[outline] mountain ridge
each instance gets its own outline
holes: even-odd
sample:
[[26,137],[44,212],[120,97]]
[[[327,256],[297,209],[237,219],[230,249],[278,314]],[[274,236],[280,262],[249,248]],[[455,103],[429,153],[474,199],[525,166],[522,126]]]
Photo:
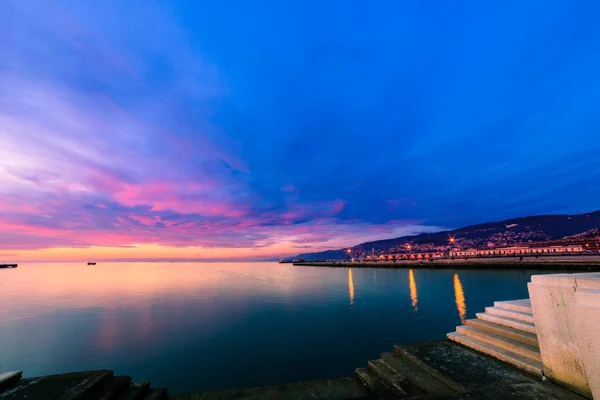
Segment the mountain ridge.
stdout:
[[[513,245],[519,243],[531,243],[555,240],[585,232],[594,229],[600,228],[600,210],[579,214],[546,214],[513,218],[495,222],[486,222],[459,228],[430,233],[424,233],[361,243],[350,248],[354,252],[365,252],[365,253],[396,249],[410,243],[416,250],[420,245],[429,248],[437,246],[447,246],[451,237],[455,238],[457,246],[466,247],[477,247],[493,245],[497,247]],[[300,254],[296,257],[307,261],[330,260],[342,260],[348,258],[347,248],[334,250]]]

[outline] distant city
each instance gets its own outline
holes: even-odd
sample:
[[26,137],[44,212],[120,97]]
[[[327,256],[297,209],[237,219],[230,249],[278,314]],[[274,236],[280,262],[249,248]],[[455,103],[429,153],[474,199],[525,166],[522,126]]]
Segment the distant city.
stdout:
[[297,255],[297,259],[310,260],[390,260],[445,257],[476,257],[506,255],[532,255],[548,253],[581,253],[599,254],[600,250],[600,211],[576,215],[548,215],[525,217],[498,222],[480,224],[449,231],[432,233],[364,243],[345,249]]
[[561,254],[585,253],[596,254],[600,253],[600,229],[593,229],[580,234],[570,236],[557,240],[552,240],[542,232],[538,231],[514,233],[509,231],[491,235],[489,240],[449,237],[447,245],[437,245],[433,243],[399,245],[389,249],[377,251],[373,249],[370,253],[356,249],[348,249],[349,258],[353,259],[374,260],[389,260],[446,257],[465,257],[516,255]]

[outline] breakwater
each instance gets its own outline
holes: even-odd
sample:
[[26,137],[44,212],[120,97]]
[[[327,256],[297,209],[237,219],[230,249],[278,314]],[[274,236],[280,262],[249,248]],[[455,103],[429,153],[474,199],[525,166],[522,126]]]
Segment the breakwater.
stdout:
[[600,256],[573,256],[541,257],[537,258],[533,257],[510,257],[488,258],[450,259],[418,260],[400,260],[394,263],[393,261],[357,261],[353,262],[347,261],[309,261],[295,262],[294,266],[333,267],[361,268],[432,269],[526,269],[579,270],[600,271]]

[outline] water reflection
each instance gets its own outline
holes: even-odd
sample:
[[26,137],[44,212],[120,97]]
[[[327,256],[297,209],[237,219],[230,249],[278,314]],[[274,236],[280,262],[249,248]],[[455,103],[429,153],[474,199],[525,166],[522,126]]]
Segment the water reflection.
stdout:
[[455,297],[457,308],[462,324],[465,324],[466,320],[466,306],[463,288],[457,273],[454,273],[454,285]]
[[417,293],[416,281],[415,283],[414,273],[412,269],[410,269],[409,272],[409,282],[410,296],[413,309],[414,312],[417,312],[418,308],[417,306],[418,302]]
[[[449,272],[425,269],[408,271],[389,268],[359,271],[361,304],[355,308],[354,267],[344,275],[343,269],[293,266],[289,264],[267,263],[107,263],[91,267],[77,263],[36,264],[25,263],[14,270],[0,270],[0,354],[2,370],[24,370],[29,377],[69,371],[108,368],[152,382],[157,386],[167,386],[172,393],[198,392],[228,388],[252,387],[303,380],[309,381],[348,374],[348,365],[359,366],[392,343],[407,343],[441,339],[457,325],[456,312],[465,319],[467,310],[482,310],[496,300],[527,297],[527,284],[533,271],[522,272],[467,270],[454,277],[454,293],[449,289]],[[478,282],[467,303],[461,280]],[[408,281],[411,307],[398,307],[398,301],[406,302],[406,281]],[[419,315],[419,327],[406,330],[406,323]],[[245,343],[250,350],[240,356],[238,343]],[[321,340],[323,336],[336,338],[335,343]],[[236,359],[235,363],[220,364],[222,359]],[[429,301],[436,307],[418,306]],[[319,360],[319,369],[314,368],[315,360]],[[166,363],[177,367],[165,369]],[[333,356],[323,358],[324,352]]]
[[118,336],[119,332],[118,315],[114,309],[108,309],[103,311],[100,317],[100,328],[98,332],[98,348],[103,352],[109,352],[113,350],[115,346]]
[[351,267],[348,271],[348,281],[349,291],[350,305],[353,305],[354,299],[354,287],[352,274],[352,270]]

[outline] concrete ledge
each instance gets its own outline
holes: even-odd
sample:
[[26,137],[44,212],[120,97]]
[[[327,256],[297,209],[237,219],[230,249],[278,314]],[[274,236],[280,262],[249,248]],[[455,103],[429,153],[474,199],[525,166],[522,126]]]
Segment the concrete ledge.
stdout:
[[484,331],[468,326],[458,326],[456,332],[494,345],[496,346],[532,359],[541,363],[541,355],[538,347],[529,345],[522,342],[489,332]]
[[536,334],[505,326],[478,319],[470,319],[466,321],[466,325],[484,331],[493,333],[533,346],[539,348]]
[[485,312],[490,314],[495,315],[501,316],[514,319],[532,324],[535,324],[534,319],[532,314],[514,310],[508,310],[503,308],[495,307],[486,307]]
[[591,391],[594,398],[600,399],[600,345],[599,341],[600,329],[600,290],[578,290],[575,294],[575,299],[576,303],[572,305],[573,311],[569,316],[569,319],[572,324],[580,356],[589,385]]
[[506,350],[495,345],[458,333],[453,332],[447,335],[449,339],[456,342],[485,354],[487,354],[516,367],[522,370],[541,377],[542,375],[542,364],[539,362],[508,350]]
[[[589,347],[582,351],[589,339],[586,324],[595,324],[596,334],[600,331],[600,317],[592,317],[593,313],[589,310],[583,310],[584,305],[578,306],[577,299],[583,302],[592,300],[593,294],[583,293],[587,288],[600,289],[600,273],[576,273],[574,274],[563,274],[541,275],[532,276],[532,281],[528,286],[544,369],[544,373],[547,378],[583,395],[589,397],[593,396],[590,385],[590,379],[597,380],[598,375],[590,377],[584,365],[584,357],[594,349]],[[595,346],[599,345],[596,339]]]
[[531,303],[529,299],[522,299],[524,300],[502,301],[498,301],[494,302],[494,307],[501,308],[511,310],[519,311],[525,313],[533,314]]

